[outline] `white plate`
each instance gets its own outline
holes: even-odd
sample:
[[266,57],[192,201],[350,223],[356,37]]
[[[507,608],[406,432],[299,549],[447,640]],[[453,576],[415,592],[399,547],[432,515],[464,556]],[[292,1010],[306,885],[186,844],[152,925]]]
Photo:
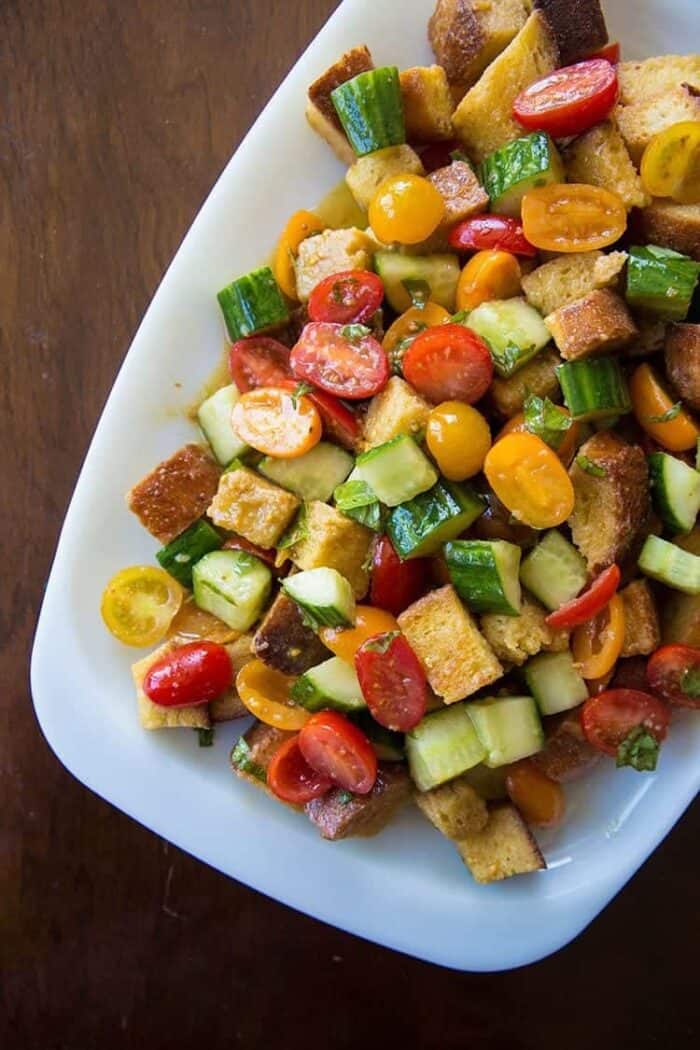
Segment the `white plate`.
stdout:
[[[36,634],[31,677],[36,712],[46,738],[61,761],[84,784],[152,830],[229,875],[297,909],[371,940],[440,964],[470,970],[499,970],[534,961],[561,947],[582,930],[624,884],[680,816],[697,791],[700,719],[678,719],[654,776],[614,770],[611,763],[569,792],[569,820],[564,828],[544,842],[550,870],[487,887],[474,885],[453,848],[416,813],[408,811],[379,838],[330,844],[321,840],[309,823],[233,777],[227,760],[239,723],[218,730],[214,749],[199,750],[194,732],[146,733],[139,726],[128,666],[139,654],[116,645],[98,616],[101,591],[108,578],[121,566],[153,560],[155,544],[125,507],[123,492],[192,433],[180,414],[219,358],[223,338],[215,296],[218,288],[256,264],[293,210],[314,205],[342,176],[341,166],[304,122],[305,86],[348,46],[366,41],[378,63],[413,64],[430,61],[425,28],[434,0],[404,0],[398,23],[396,5],[369,0],[345,0],[279,89],[223,173],[180,248],[139,329],[100,420],[65,521]],[[626,57],[687,49],[697,27],[693,0],[675,1],[672,15],[665,0],[611,0],[608,5],[612,37],[621,37]]]

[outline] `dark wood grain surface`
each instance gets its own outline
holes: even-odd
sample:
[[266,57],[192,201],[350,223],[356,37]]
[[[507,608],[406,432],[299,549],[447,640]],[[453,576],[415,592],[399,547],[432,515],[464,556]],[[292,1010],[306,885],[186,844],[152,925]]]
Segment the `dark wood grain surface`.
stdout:
[[434,968],[353,938],[264,899],[173,848],[85,790],[57,762],[37,729],[28,690],[28,661],[34,625],[62,518],[98,415],[140,317],[212,182],[279,81],[335,6],[333,0],[3,0],[0,4],[0,399],[2,581],[0,587],[0,1046],[9,1050],[79,1050],[133,1048],[313,1046],[343,1049],[392,1045],[448,1050],[697,1046],[698,808],[687,815],[625,890],[575,943],[543,963],[504,975],[466,975]]

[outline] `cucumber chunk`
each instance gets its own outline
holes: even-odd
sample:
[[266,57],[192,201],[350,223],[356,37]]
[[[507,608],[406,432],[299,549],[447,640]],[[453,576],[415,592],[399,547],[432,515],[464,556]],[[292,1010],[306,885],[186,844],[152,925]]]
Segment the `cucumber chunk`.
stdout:
[[223,315],[229,338],[235,341],[260,331],[285,324],[289,319],[289,309],[269,266],[264,266],[248,274],[238,278],[219,292],[217,296]]
[[327,502],[331,497],[335,488],[347,479],[353,467],[353,459],[351,455],[336,445],[322,441],[308,452],[294,459],[282,459],[266,456],[259,463],[257,469],[265,477],[293,493],[306,502],[313,501]]
[[525,679],[542,715],[553,715],[573,708],[584,702],[588,697],[588,689],[585,681],[576,669],[572,655],[569,651],[539,654],[527,662],[524,669]]
[[161,566],[166,571],[185,587],[192,588],[192,571],[195,564],[207,554],[222,547],[223,540],[218,531],[204,519],[200,519],[156,553],[156,558]]
[[650,312],[665,320],[672,321],[683,321],[688,313],[700,272],[700,263],[673,250],[652,245],[641,247],[630,247],[628,257],[626,295],[628,303],[634,308]]
[[631,403],[627,383],[617,360],[613,358],[602,357],[598,358],[566,362],[556,368],[565,403],[573,419],[581,421],[607,419],[627,413],[631,411]]
[[431,488],[438,481],[438,473],[412,437],[402,434],[381,445],[371,449],[357,457],[356,464],[351,480],[366,482],[379,501],[390,507],[405,503]]
[[451,483],[441,479],[434,487],[410,501],[392,509],[387,522],[387,531],[394,547],[401,559],[419,557],[437,552],[444,543],[455,539],[481,515],[485,508],[485,501],[467,485]]
[[657,510],[667,526],[677,532],[690,532],[694,526],[700,507],[700,473],[681,460],[666,453],[659,452],[651,454],[648,458],[653,499]]
[[282,583],[282,588],[297,604],[304,614],[304,618],[314,630],[322,626],[353,626],[355,611],[355,599],[351,585],[336,569],[321,567],[298,573],[285,579]]
[[481,167],[481,181],[491,200],[490,206],[492,212],[516,217],[520,216],[522,197],[531,189],[564,181],[564,167],[560,156],[550,137],[542,131],[537,131],[508,143],[485,158]]
[[194,565],[192,574],[195,603],[202,609],[218,617],[234,630],[245,631],[258,619],[267,600],[271,589],[271,572],[263,562],[249,553],[236,550],[219,550],[206,555]]
[[393,65],[366,71],[341,84],[332,91],[330,97],[350,143],[358,157],[390,146],[403,144],[406,140],[403,107],[398,68]]
[[291,697],[296,703],[313,712],[326,708],[332,708],[346,713],[363,709],[366,705],[354,667],[339,657],[333,657],[301,675],[294,684],[291,691]]
[[410,773],[419,790],[426,791],[455,777],[483,761],[486,756],[486,750],[480,741],[465,704],[459,703],[426,716],[405,738],[405,744]]
[[518,546],[506,541],[458,540],[446,544],[444,554],[451,579],[459,595],[471,609],[477,612],[516,615],[520,613],[521,597],[519,574],[521,551]]
[[233,429],[231,418],[231,413],[240,396],[237,386],[233,383],[218,390],[201,404],[197,413],[199,425],[217,460],[223,467],[242,455],[248,450],[248,445],[242,441]]
[[556,529],[547,532],[529,554],[523,559],[520,569],[520,581],[549,611],[553,611],[577,596],[585,586],[588,578],[587,567],[584,559],[573,545],[569,542]]
[[381,249],[374,256],[375,267],[384,284],[386,298],[393,309],[400,314],[412,306],[411,297],[403,282],[408,281],[424,281],[430,288],[429,299],[441,305],[451,312],[455,309],[457,283],[460,275],[459,259],[453,254],[440,254],[421,256],[415,256]]
[[638,566],[644,574],[674,589],[689,595],[700,595],[700,557],[682,549],[678,546],[651,534],[645,542],[638,560]]
[[496,372],[504,378],[508,378],[529,361],[552,340],[540,314],[522,298],[484,302],[469,313],[466,326],[482,337],[490,348]]
[[491,767],[497,767],[517,761],[541,750],[544,744],[544,736],[535,700],[530,696],[489,697],[467,704],[467,710],[486,753],[485,764]]

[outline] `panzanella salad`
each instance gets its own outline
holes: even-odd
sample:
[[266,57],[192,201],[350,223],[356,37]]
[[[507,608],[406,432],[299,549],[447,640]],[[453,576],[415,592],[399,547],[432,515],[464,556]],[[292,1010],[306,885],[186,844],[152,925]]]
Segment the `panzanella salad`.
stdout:
[[700,475],[696,458],[700,428],[700,328],[695,296],[700,268],[700,55],[620,61],[620,45],[609,43],[598,0],[498,0],[490,5],[439,0],[427,30],[437,64],[406,69],[376,64],[365,45],[352,48],[309,87],[306,112],[310,124],[346,164],[344,208],[296,211],[282,232],[271,263],[239,276],[217,293],[227,337],[229,379],[198,406],[202,439],[179,449],[130,490],[127,504],[161,545],[155,566],[126,567],[107,584],[101,608],[106,625],[121,642],[153,649],[132,667],[143,728],[195,728],[206,746],[219,722],[255,716],[230,755],[235,774],[304,814],[328,840],[377,833],[410,799],[453,844],[478,883],[546,868],[531,828],[555,825],[565,817],[565,782],[587,773],[599,759],[642,773],[656,770],[674,709],[700,706]]

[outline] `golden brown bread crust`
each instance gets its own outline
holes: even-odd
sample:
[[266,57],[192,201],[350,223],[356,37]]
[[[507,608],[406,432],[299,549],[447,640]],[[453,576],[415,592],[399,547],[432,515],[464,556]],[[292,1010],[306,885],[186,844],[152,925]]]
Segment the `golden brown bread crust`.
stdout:
[[625,616],[625,627],[623,645],[620,657],[631,657],[651,654],[660,645],[661,639],[659,619],[650,586],[646,580],[639,579],[632,582],[619,592],[623,603]]
[[338,131],[344,134],[341,123],[331,99],[331,93],[337,87],[363,72],[369,71],[374,68],[372,57],[366,45],[361,45],[351,49],[343,54],[340,58],[309,86],[307,94],[310,102]]
[[441,226],[449,227],[487,209],[489,202],[489,198],[476,176],[470,164],[463,161],[456,161],[429,174],[428,179],[441,195],[445,205],[445,212]]
[[561,393],[556,368],[563,362],[554,349],[545,348],[512,376],[506,379],[495,376],[490,391],[489,397],[496,411],[505,418],[509,418],[522,410],[527,394],[531,393],[543,398],[548,397],[555,401],[561,401]]
[[543,772],[554,780],[560,782],[569,782],[584,774],[594,766],[601,757],[601,753],[587,742],[584,736],[580,721],[580,708],[576,708],[561,715],[545,720],[545,746],[541,751],[532,756],[530,760]]
[[460,777],[425,792],[415,791],[414,796],[415,802],[431,823],[448,839],[458,840],[469,834],[480,831],[488,822],[488,811],[485,801],[464,777]]
[[607,28],[599,0],[534,0],[534,8],[541,10],[554,34],[560,51],[562,67],[579,61],[605,45],[608,40]]
[[453,134],[451,116],[454,107],[449,85],[444,69],[438,65],[426,67],[413,67],[400,71],[400,84],[403,106],[407,142],[430,142],[436,140],[451,138]]
[[461,83],[466,80],[466,74],[469,63],[478,53],[484,43],[485,38],[471,0],[437,0],[435,10],[428,23],[428,39],[439,64],[444,67],[449,83]]
[[673,249],[700,261],[700,204],[685,205],[677,204],[671,201],[657,198],[653,200],[651,205],[639,213],[641,235],[646,242]]
[[489,806],[489,820],[481,831],[466,836],[454,844],[475,880],[480,883],[487,883],[546,868],[546,863],[537,843],[517,809],[509,802],[499,802]]
[[608,289],[597,289],[582,298],[564,306],[546,317],[545,321],[564,360],[575,360],[620,349],[629,344],[639,333],[626,304],[617,294]]
[[301,612],[296,603],[284,593],[280,591],[253,637],[253,650],[258,658],[282,673],[290,675],[299,675],[329,658],[330,654],[313,630],[304,624]]
[[679,393],[683,401],[696,410],[700,409],[700,325],[687,323],[671,324],[667,329],[665,345],[665,360],[667,375]]
[[167,544],[192,524],[204,514],[217,490],[221,470],[204,448],[196,444],[188,444],[161,463],[148,475],[132,488],[127,495],[128,506],[138,517],[146,529],[163,544]]
[[404,763],[379,763],[375,785],[367,795],[354,795],[348,800],[347,793],[338,788],[332,790],[326,795],[311,801],[304,806],[306,814],[319,831],[323,838],[334,841],[353,836],[367,837],[379,833],[389,822],[401,806],[408,801],[412,793],[412,784]]

